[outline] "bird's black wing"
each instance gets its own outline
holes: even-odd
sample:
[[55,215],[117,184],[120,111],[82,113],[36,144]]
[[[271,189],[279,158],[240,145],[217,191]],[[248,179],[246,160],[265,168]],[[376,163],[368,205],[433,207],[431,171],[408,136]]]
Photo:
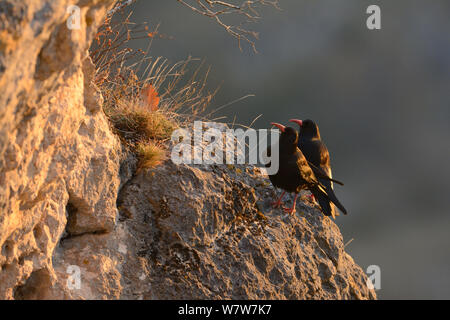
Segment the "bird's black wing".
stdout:
[[330,167],[330,157],[329,152],[325,144],[320,140],[318,140],[316,144],[320,158],[320,167]]
[[319,182],[314,173],[312,169],[309,165],[308,162],[302,152],[299,148],[297,148],[296,153],[296,160],[297,164],[300,174],[301,178],[305,181],[306,184],[310,185],[314,184],[318,184]]
[[310,166],[317,178],[323,179],[326,180],[331,181],[338,184],[342,186],[345,184],[342,182],[331,177],[323,168],[319,167],[308,161],[308,165]]
[[308,162],[300,150],[298,149],[296,153],[297,155],[297,165],[298,165],[301,177],[305,182],[308,186],[308,188],[316,198],[321,208],[323,213],[328,216],[334,215],[331,206],[330,201],[334,203],[344,214],[348,214],[346,210],[336,197],[333,190],[331,186],[331,179],[327,175],[323,169],[320,169],[326,178],[321,181],[318,180],[313,170],[308,163]]

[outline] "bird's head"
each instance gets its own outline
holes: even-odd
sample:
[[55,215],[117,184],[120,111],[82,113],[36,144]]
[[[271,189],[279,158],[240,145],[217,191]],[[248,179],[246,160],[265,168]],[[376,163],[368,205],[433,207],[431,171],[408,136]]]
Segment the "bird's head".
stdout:
[[314,121],[307,119],[308,120],[291,119],[288,121],[298,124],[300,127],[300,134],[301,136],[313,139],[320,139],[320,134],[319,129],[317,125]]
[[284,144],[288,144],[297,145],[298,139],[298,134],[296,130],[294,128],[290,127],[286,127],[278,123],[271,122],[273,123],[270,123],[280,129],[281,133],[280,138],[280,143]]

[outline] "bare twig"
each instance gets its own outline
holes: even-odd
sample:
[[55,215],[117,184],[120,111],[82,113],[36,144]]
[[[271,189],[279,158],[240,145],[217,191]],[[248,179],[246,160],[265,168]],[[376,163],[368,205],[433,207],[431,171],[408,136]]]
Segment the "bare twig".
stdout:
[[277,9],[279,9],[279,0],[247,0],[238,5],[231,2],[231,0],[224,1],[204,0],[177,0],[177,1],[195,12],[210,18],[214,20],[230,34],[237,39],[240,50],[242,50],[241,41],[243,40],[250,44],[255,53],[257,52],[255,42],[258,38],[258,33],[240,26],[236,26],[224,22],[223,17],[224,15],[232,13],[242,16],[245,20],[244,22],[254,22],[258,20],[260,16],[257,10],[258,6],[272,6]]

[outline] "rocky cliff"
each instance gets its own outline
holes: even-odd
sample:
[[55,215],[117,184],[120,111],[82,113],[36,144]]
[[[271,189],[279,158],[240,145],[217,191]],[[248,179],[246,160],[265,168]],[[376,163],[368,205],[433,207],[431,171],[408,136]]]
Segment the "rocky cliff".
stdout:
[[124,149],[112,131],[102,110],[102,96],[92,82],[94,71],[87,50],[95,32],[113,1],[80,0],[80,29],[72,30],[67,29],[67,8],[73,2],[42,0],[2,0],[0,6],[0,157],[0,299],[142,299],[195,298],[360,299],[375,298],[375,293],[366,287],[366,276],[345,251],[339,229],[330,219],[323,216],[311,202],[299,202],[297,215],[287,216],[269,206],[275,194],[267,179],[257,168],[241,166],[198,166],[176,165],[169,160],[156,168],[136,172],[136,159]]

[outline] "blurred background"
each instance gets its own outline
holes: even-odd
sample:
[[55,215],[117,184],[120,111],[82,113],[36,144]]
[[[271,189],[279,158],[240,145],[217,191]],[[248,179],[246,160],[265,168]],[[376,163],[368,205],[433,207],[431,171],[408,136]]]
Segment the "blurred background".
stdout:
[[[398,0],[394,1],[330,0],[280,0],[281,11],[268,7],[261,10],[262,20],[248,27],[260,32],[256,53],[244,42],[240,52],[237,41],[212,20],[191,11],[174,0],[156,1],[138,0],[131,8],[134,12],[131,20],[135,22],[149,22],[151,29],[160,23],[159,31],[171,37],[152,42],[152,56],[164,56],[174,62],[184,59],[189,55],[204,59],[212,68],[208,84],[212,90],[221,84],[221,88],[210,107],[214,109],[248,94],[256,95],[226,107],[215,115],[249,125],[261,113],[253,128],[269,128],[269,121],[285,123],[291,118],[314,119],[319,125],[321,134],[329,149],[334,176],[346,183],[344,187],[337,187],[336,193],[349,212],[348,216],[336,218],[346,242],[352,240],[345,249],[364,270],[371,264],[381,267],[381,289],[376,292],[381,299],[450,299],[450,123],[450,0]],[[366,26],[366,9],[372,3],[381,7],[382,30],[368,30]],[[146,42],[138,42],[134,46],[145,48]]]

